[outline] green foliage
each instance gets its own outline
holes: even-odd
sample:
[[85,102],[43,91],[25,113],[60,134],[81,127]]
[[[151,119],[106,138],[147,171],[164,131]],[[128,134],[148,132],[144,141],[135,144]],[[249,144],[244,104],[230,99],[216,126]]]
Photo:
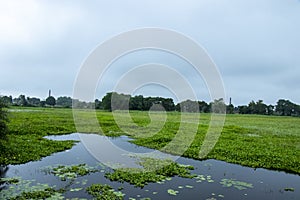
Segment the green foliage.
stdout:
[[54,106],[56,103],[56,101],[54,97],[52,96],[50,96],[46,98],[46,104],[52,106]]
[[125,195],[121,192],[120,191],[116,191],[110,186],[106,184],[93,184],[85,190],[87,191],[87,192],[98,200],[122,200]]
[[5,103],[0,99],[0,139],[4,137],[7,134],[8,130],[7,126],[8,118],[8,114],[6,109],[5,108],[7,107]]
[[0,101],[1,101],[6,105],[12,105],[13,101],[12,96],[0,96]]
[[132,97],[130,95],[120,94],[119,94],[115,92],[109,92],[102,98],[102,102],[101,104],[103,109],[106,110],[112,111],[113,110],[129,110],[127,109],[134,110],[151,110],[149,109],[155,110],[156,105],[161,105],[167,111],[173,111],[175,110],[175,106],[173,101],[174,100],[170,98],[154,97],[147,97],[145,98],[141,95],[136,96]]
[[239,190],[244,190],[248,188],[253,188],[253,185],[250,183],[245,182],[236,180],[234,179],[222,179],[220,183],[222,185],[224,186],[222,187],[233,187]]
[[112,181],[127,182],[136,186],[137,187],[143,187],[151,182],[158,182],[163,181],[170,177],[177,176],[188,178],[193,178],[194,176],[190,174],[189,169],[193,169],[192,166],[181,165],[177,163],[170,160],[164,160],[152,158],[141,158],[141,161],[138,163],[144,168],[122,168],[114,170],[114,172],[105,174],[104,176]]
[[40,108],[34,108],[12,107],[9,109],[10,113],[10,122],[8,123],[8,127],[10,131],[10,134],[16,135],[35,134],[42,136],[51,135],[63,134],[76,132],[76,130],[73,119],[72,110],[70,109],[62,109]]
[[276,111],[279,115],[286,116],[300,116],[300,106],[293,103],[288,100],[280,99],[277,103],[276,107]]
[[31,99],[31,97],[27,97],[28,106],[35,106],[36,107],[41,105],[41,102],[39,98],[32,97]]
[[47,189],[37,191],[23,192],[19,195],[15,197],[9,199],[14,200],[19,200],[36,199],[46,199],[52,197],[54,194],[55,196],[56,191],[52,188],[45,188]]
[[[260,115],[226,115],[226,122],[221,135],[215,147],[205,159],[210,158],[257,168],[263,168],[280,170],[300,174],[300,136],[299,132],[300,128],[300,119],[293,117],[267,116]],[[47,150],[48,146],[57,146],[49,152],[42,155],[48,155],[56,149],[64,150],[66,142],[57,143],[53,141],[46,142],[40,137],[51,134],[62,134],[76,132],[71,109],[33,108],[22,108],[19,107],[11,109],[10,115],[10,121],[8,125],[10,132],[7,136],[8,142],[0,140],[1,143],[5,145],[6,150],[0,152],[9,152],[6,156],[0,155],[1,163],[10,164],[10,160],[13,163],[24,162],[27,160],[40,159],[38,148],[43,149],[43,152]],[[145,137],[138,137],[141,133],[134,127],[125,127],[130,130],[127,134],[134,138],[133,143],[144,146],[160,150],[173,139],[176,134],[181,123],[186,126],[182,131],[188,134],[192,132],[189,129],[189,122],[181,122],[181,114],[185,115],[185,118],[195,118],[197,114],[189,113],[167,112],[167,120],[162,129],[158,133],[153,134],[152,129],[145,129],[144,133]],[[89,124],[84,124],[80,125],[80,132],[90,132],[104,134],[108,136],[118,136],[125,134],[118,126],[115,121],[111,112],[97,111],[97,116],[101,126],[101,130]],[[183,156],[192,158],[199,159],[199,152],[210,122],[210,114],[202,113],[196,136]],[[130,115],[135,123],[140,126],[145,127],[151,122],[149,117],[148,112],[134,111],[130,111]],[[93,117],[88,111],[80,110],[88,123],[89,118]],[[165,148],[164,151],[174,154],[178,153],[176,148]],[[31,136],[36,143],[26,141],[31,140]],[[18,154],[22,155],[22,159]]]
[[22,106],[28,106],[28,103],[26,99],[25,95],[23,95],[21,94],[18,98],[14,98],[13,101],[15,105]]
[[61,165],[50,170],[52,174],[53,174],[58,177],[63,181],[65,181],[68,179],[74,179],[79,176],[83,176],[94,172],[99,171],[95,169],[86,165],[87,164],[78,164],[80,165],[63,166]]
[[288,191],[293,192],[296,190],[293,188],[284,188],[284,191]]
[[175,196],[180,192],[172,189],[169,189],[167,190],[168,194]]
[[56,101],[56,105],[59,106],[66,108],[71,108],[72,106],[72,98],[70,97],[63,96],[65,97],[58,97]]
[[[300,173],[300,146],[300,137],[299,133],[300,127],[300,118],[270,116],[248,115],[227,115],[225,124],[221,136],[213,150],[209,153],[205,159],[216,159],[251,167],[258,168],[263,168],[281,170],[294,173]],[[140,138],[135,138],[133,143],[151,148],[160,150],[173,139],[179,126],[177,115],[168,114],[169,118],[163,129],[156,134],[150,137]],[[190,158],[199,159],[199,153],[203,141],[207,132],[210,115],[201,114],[201,119],[197,134],[191,145],[183,155]],[[166,148],[162,149],[168,153],[177,154],[176,148]],[[189,132],[188,127],[185,132]]]
[[72,147],[74,143],[73,141],[53,141],[45,139],[38,135],[33,134],[29,135],[13,135],[9,134],[7,140],[0,140],[0,146],[2,146],[0,159],[0,163],[5,165],[10,164],[19,164],[29,162],[29,161],[40,160],[42,157],[50,155],[56,152],[63,151]]
[[0,178],[0,184],[15,184],[19,182],[19,179],[15,178]]
[[60,192],[54,189],[47,184],[36,183],[35,180],[24,180],[18,177],[15,177],[11,178],[1,178],[0,181],[5,181],[8,186],[8,187],[0,192],[0,199],[18,200],[37,199],[49,199],[47,200],[54,199],[64,199],[64,198]]

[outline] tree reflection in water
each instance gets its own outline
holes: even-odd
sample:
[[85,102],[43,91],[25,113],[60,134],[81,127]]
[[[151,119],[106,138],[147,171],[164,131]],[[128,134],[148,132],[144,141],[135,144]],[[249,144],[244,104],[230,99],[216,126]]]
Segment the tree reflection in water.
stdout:
[[[0,178],[5,178],[7,172],[9,168],[8,166],[4,165],[0,165]],[[5,182],[2,182],[0,179],[0,190],[4,188],[5,186]]]

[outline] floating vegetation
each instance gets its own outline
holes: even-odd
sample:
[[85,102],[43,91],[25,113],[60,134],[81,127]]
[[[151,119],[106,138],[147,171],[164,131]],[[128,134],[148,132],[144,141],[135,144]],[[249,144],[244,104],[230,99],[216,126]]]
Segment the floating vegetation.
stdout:
[[167,190],[168,194],[176,196],[176,195],[180,192],[172,189],[169,189]]
[[32,180],[22,180],[24,179],[13,177],[15,178],[1,178],[1,181],[5,181],[6,184],[9,184],[9,187],[6,189],[1,191],[0,195],[0,199],[9,199],[13,200],[18,199],[18,200],[35,199],[62,199],[64,198],[61,193],[56,190],[48,185],[49,184],[44,184],[36,183],[35,185],[31,185],[36,181]]
[[106,184],[93,184],[85,190],[91,195],[97,199],[101,200],[105,199],[110,200],[121,200],[124,198],[125,194],[120,191],[116,191],[110,186]]
[[287,191],[294,192],[295,189],[293,188],[285,188],[284,191]]
[[187,165],[181,165],[171,160],[164,160],[153,158],[142,158],[138,164],[144,168],[121,168],[114,170],[114,172],[105,174],[105,177],[112,181],[127,182],[134,185],[138,187],[143,187],[150,182],[154,182],[162,184],[165,180],[171,180],[170,176],[171,177],[176,176],[187,178],[192,178],[195,176],[190,173],[189,169],[195,169],[191,166]]
[[81,185],[83,185],[83,186],[87,184],[88,180],[87,179],[83,179],[85,180],[82,180]]
[[190,185],[187,185],[184,187],[192,189],[193,187],[194,189],[194,187]]
[[214,181],[211,177],[210,175],[204,176],[206,175],[199,174],[201,175],[198,175],[194,177],[197,181],[195,182],[201,183],[199,182],[207,181],[209,183],[213,183]]
[[234,179],[222,179],[220,183],[221,185],[222,183],[223,187],[233,187],[239,190],[243,190],[249,188],[253,188],[253,185],[250,183],[239,181],[238,181]]
[[54,199],[64,199],[64,195],[63,197],[62,194],[57,192],[57,191],[50,187],[43,190],[42,190],[23,192],[19,195],[15,197],[9,199],[12,200],[19,200],[36,199],[49,199],[47,200]]
[[15,178],[0,178],[0,184],[15,184],[19,182],[19,178],[13,177]]
[[77,165],[63,166],[61,165],[59,166],[51,169],[51,173],[58,177],[63,181],[67,181],[65,180],[70,179],[72,180],[79,176],[83,176],[94,172],[97,172],[98,170],[85,164],[81,164]]
[[70,192],[77,192],[82,190],[84,188],[72,188],[71,187]]
[[225,196],[221,194],[217,195],[214,193],[211,194],[213,197],[208,198],[207,200],[216,200],[216,198],[214,197],[222,198],[226,197]]

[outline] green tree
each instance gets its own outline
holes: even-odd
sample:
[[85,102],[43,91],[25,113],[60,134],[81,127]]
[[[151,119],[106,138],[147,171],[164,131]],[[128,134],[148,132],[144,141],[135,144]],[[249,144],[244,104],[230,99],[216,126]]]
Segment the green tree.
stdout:
[[29,106],[39,106],[40,104],[40,99],[35,97],[29,98],[31,97],[27,97],[27,101]]
[[247,105],[241,105],[243,106],[238,106],[238,113],[241,114],[249,114],[249,112],[250,114],[249,109]]
[[209,113],[210,111],[210,105],[204,101],[198,101],[199,107],[199,111],[205,113]]
[[8,119],[7,110],[4,109],[8,106],[0,99],[0,136],[1,138],[5,136],[7,134],[8,130],[6,123],[8,122]]
[[199,107],[198,101],[186,100],[184,101],[183,101],[179,104],[176,105],[176,110],[182,112],[200,112]]
[[73,98],[69,97],[63,96],[65,97],[58,97],[56,101],[56,105],[67,108],[71,108],[72,106],[72,99]]
[[12,96],[1,96],[0,98],[4,104],[8,105],[12,105],[13,101]]
[[131,97],[130,99],[129,106],[130,110],[142,110],[146,109],[144,107],[144,97],[142,95],[138,95],[138,96]]
[[25,95],[22,95],[22,93],[19,97],[14,99],[13,101],[14,105],[21,106],[27,106],[28,104],[27,100],[26,99]]
[[131,96],[129,95],[123,94],[119,94],[115,92],[113,92],[111,98],[111,110],[128,110],[129,108],[129,103]]
[[263,100],[259,100],[256,102],[255,102],[252,100],[248,105],[248,113],[246,114],[257,114],[264,115],[268,114],[269,110],[267,109],[269,109],[267,105],[263,103]]
[[169,98],[162,98],[162,105],[165,109],[167,111],[174,111],[175,109],[175,105],[173,101],[173,99]]
[[234,112],[234,108],[233,104],[230,104],[226,106],[226,113],[231,114],[235,113]]
[[267,115],[273,115],[274,113],[274,106],[272,105],[268,105],[267,108]]
[[295,104],[288,100],[281,99],[279,100],[278,100],[275,111],[276,111],[277,114],[284,116],[300,116],[300,109],[299,105]]
[[222,113],[222,114],[226,113],[226,105],[223,99],[224,98],[219,98],[221,99],[215,99],[214,102],[211,103],[211,111],[214,113]]
[[56,104],[56,100],[55,99],[53,96],[49,96],[46,100],[46,104],[52,106],[54,106]]
[[95,109],[102,109],[102,102],[100,100],[96,99],[95,100]]
[[102,106],[104,110],[108,110],[110,111],[112,110],[111,105],[111,98],[113,93],[111,92],[107,93],[106,94],[102,99]]

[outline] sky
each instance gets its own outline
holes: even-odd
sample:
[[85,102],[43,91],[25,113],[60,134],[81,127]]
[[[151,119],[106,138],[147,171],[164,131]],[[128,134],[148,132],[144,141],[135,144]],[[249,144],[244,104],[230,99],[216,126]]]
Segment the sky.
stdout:
[[[135,29],[150,27],[154,27],[176,31],[191,38],[204,48],[217,67],[224,85],[227,103],[230,96],[234,105],[241,105],[261,99],[268,104],[276,104],[278,99],[288,99],[300,105],[300,0],[254,0],[250,1],[238,0],[142,0],[112,0],[108,1],[64,0],[26,0],[22,1],[12,0],[0,0],[0,95],[12,95],[16,97],[22,94],[32,97],[46,98],[50,88],[54,97],[63,96],[72,96],[75,82],[82,65],[94,49],[107,40],[121,33]],[[153,50],[142,50],[124,56],[113,62],[98,85],[94,97],[101,99],[107,92],[112,91],[118,80],[132,68],[147,63],[159,63],[173,67],[189,81],[192,88],[196,90],[196,95],[199,100],[211,101],[210,97],[203,77],[196,77],[190,64],[170,53]],[[177,93],[157,84],[139,86],[131,95],[141,94],[154,96],[175,97]],[[149,75],[141,73],[139,79]]]

